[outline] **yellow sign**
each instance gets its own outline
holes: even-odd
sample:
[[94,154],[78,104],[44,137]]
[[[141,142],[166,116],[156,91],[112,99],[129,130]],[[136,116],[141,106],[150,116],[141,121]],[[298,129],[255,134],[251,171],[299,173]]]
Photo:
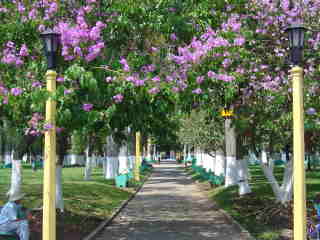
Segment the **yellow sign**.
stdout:
[[233,110],[227,109],[226,108],[221,111],[221,116],[227,118],[227,117],[231,117],[235,114],[233,114]]

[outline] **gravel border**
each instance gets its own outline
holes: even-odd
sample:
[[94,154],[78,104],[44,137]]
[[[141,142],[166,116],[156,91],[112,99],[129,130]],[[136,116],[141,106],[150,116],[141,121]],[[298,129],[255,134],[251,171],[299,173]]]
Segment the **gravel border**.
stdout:
[[94,237],[99,233],[107,226],[111,224],[113,220],[127,205],[136,195],[141,189],[152,173],[152,170],[142,183],[130,197],[130,198],[124,201],[119,207],[115,208],[115,209],[109,218],[100,223],[98,227],[95,229],[88,235],[81,240],[93,240]]

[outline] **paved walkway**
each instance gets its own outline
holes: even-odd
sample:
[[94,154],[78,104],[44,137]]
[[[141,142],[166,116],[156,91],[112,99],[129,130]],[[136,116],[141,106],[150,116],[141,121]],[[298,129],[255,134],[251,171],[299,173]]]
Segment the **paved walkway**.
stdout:
[[215,209],[213,205],[192,181],[176,163],[165,162],[155,166],[154,172],[138,194],[114,220],[112,224],[104,229],[97,237],[96,240],[210,240],[248,240],[237,226],[233,225],[225,216]]

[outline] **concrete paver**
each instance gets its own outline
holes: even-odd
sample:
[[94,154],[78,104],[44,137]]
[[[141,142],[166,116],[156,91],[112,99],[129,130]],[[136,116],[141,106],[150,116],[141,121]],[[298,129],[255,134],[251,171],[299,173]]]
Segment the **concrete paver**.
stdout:
[[97,237],[96,240],[210,240],[218,239],[221,240],[248,240],[249,238],[241,233],[241,230],[213,206],[208,199],[180,167],[173,162],[166,162],[155,166],[154,172],[136,196],[118,216],[114,220],[112,224],[104,229]]

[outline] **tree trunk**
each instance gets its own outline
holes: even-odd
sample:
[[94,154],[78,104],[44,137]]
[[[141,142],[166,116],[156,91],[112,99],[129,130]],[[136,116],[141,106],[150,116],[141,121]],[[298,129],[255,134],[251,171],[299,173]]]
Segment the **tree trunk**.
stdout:
[[63,196],[62,179],[62,165],[57,164],[56,167],[56,208],[60,210],[62,212],[64,212],[64,203]]
[[147,143],[147,151],[146,158],[149,160],[153,159],[152,158],[152,149],[151,140],[148,136]]
[[286,204],[287,202],[291,200],[292,196],[293,176],[293,167],[292,160],[291,160],[286,164],[285,171],[283,178],[282,185],[280,186],[274,175],[273,171],[273,167],[274,166],[263,163],[263,158],[261,161],[261,166],[266,177],[271,186],[277,202],[279,202],[282,204]]
[[241,196],[246,194],[251,193],[251,189],[248,180],[248,164],[247,160],[239,160],[241,161],[237,161],[239,166],[239,195]]
[[226,168],[225,183],[225,187],[236,185],[238,182],[238,171],[237,166],[238,166],[236,158],[236,137],[235,130],[234,126],[231,126],[231,119],[226,119],[225,122],[225,130],[226,150]]
[[119,157],[118,155],[119,163],[119,172],[120,174],[123,173],[128,170],[128,156],[127,158],[128,153],[127,144],[124,144],[120,147],[119,152]]
[[107,165],[105,178],[108,179],[114,179],[118,174],[119,167],[118,160],[119,151],[119,147],[114,140],[112,136],[108,136],[107,139],[106,149],[107,157]]
[[22,171],[21,160],[14,160],[13,158],[12,162],[11,177],[11,183],[9,191],[7,193],[8,196],[11,196],[12,194],[21,193],[22,177]]
[[56,208],[60,210],[62,212],[64,212],[64,206],[62,178],[62,174],[64,161],[67,154],[67,150],[70,146],[70,135],[68,132],[64,131],[57,135],[57,152],[58,160],[56,166]]
[[218,149],[216,152],[215,162],[215,166],[214,171],[215,175],[219,176],[221,175],[225,176],[226,164],[226,162],[223,150],[222,149]]
[[90,153],[89,145],[88,144],[86,151],[86,161],[85,170],[84,179],[85,181],[89,181],[91,180],[92,164],[92,157]]

